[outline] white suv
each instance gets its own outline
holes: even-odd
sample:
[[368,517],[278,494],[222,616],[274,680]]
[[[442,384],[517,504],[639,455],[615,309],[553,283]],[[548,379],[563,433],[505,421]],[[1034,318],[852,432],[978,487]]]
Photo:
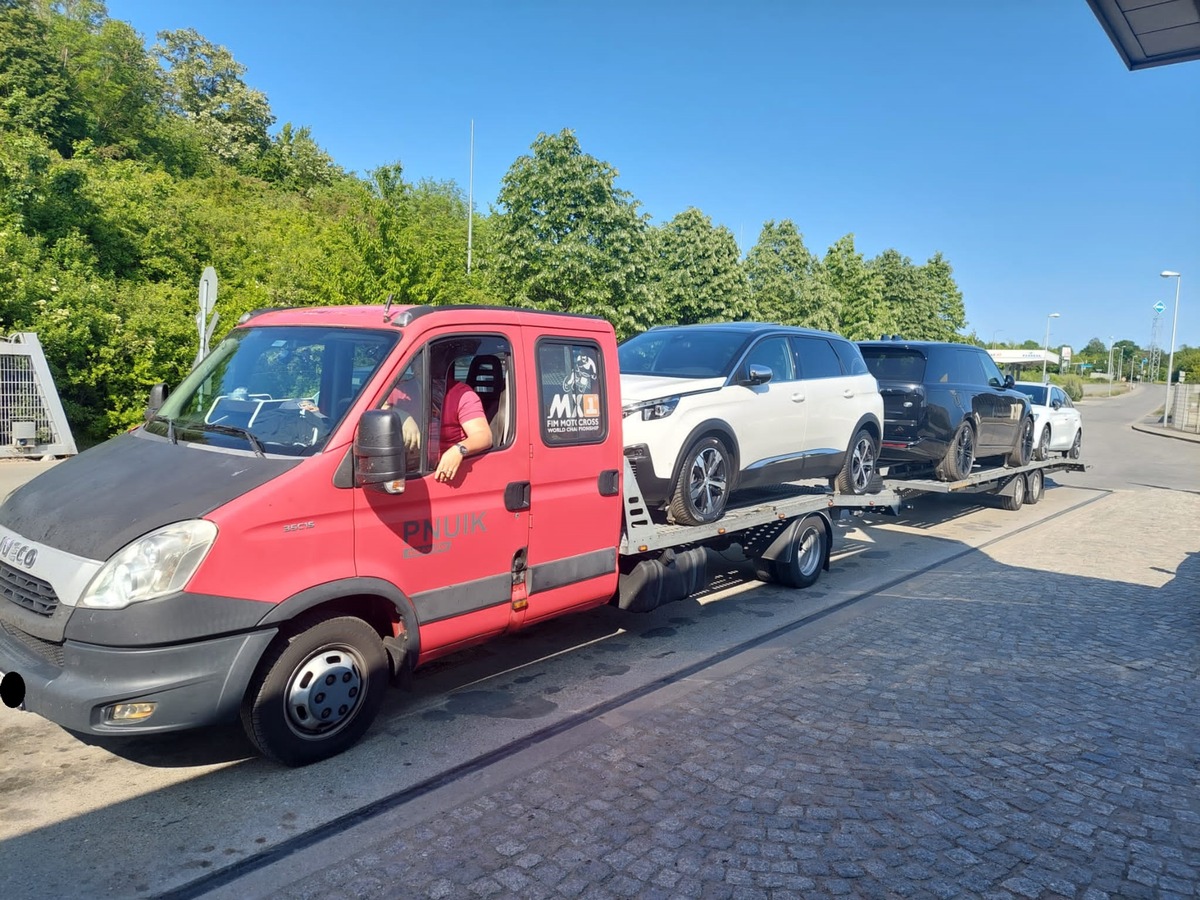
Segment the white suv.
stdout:
[[729,493],[737,489],[796,480],[828,478],[840,492],[861,494],[878,489],[876,470],[884,406],[876,383],[855,344],[836,334],[786,326],[741,322],[654,328],[622,343],[619,347],[625,454],[632,464],[645,502],[667,512],[668,521],[694,525],[715,521],[724,513]]

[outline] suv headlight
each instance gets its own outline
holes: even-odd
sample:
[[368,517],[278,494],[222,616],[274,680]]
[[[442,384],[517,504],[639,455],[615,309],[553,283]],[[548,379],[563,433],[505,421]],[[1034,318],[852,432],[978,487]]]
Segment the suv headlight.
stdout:
[[642,419],[646,421],[665,418],[674,411],[680,400],[679,395],[663,398],[632,403],[624,406],[622,410],[623,417],[627,417],[635,413],[640,413]]
[[106,562],[92,579],[79,601],[80,607],[106,609],[122,609],[133,603],[153,599],[182,589],[201,564],[217,535],[217,526],[206,520],[189,520],[162,527],[130,543]]

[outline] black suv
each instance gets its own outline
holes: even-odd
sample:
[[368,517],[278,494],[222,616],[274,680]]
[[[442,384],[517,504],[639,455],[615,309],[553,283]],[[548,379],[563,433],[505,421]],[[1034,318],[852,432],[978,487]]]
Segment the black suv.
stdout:
[[937,479],[956,482],[968,476],[976,460],[997,457],[999,462],[1015,467],[1029,463],[1034,445],[1034,421],[1028,396],[1014,389],[1012,376],[1004,376],[984,349],[965,344],[894,339],[858,343],[865,361],[878,382],[884,402],[884,430],[879,461],[886,463],[934,463]]

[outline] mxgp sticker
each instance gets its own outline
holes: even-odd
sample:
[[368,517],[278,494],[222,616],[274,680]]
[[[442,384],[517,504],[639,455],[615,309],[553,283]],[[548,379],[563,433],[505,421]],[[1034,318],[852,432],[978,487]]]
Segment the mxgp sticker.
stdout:
[[568,355],[569,369],[561,381],[560,390],[549,393],[543,390],[543,429],[546,434],[562,436],[568,440],[593,438],[601,434],[603,428],[599,390],[600,373],[597,350],[591,346],[566,345],[551,349],[555,352],[564,352]]

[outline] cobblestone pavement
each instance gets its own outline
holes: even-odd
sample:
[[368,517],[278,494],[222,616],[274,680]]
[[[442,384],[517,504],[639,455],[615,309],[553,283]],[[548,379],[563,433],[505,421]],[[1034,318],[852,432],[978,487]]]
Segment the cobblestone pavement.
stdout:
[[[694,677],[668,699],[613,721],[603,737],[542,758],[521,777],[488,781],[476,795],[378,834],[378,842],[272,893],[293,898],[374,897],[889,897],[1084,898],[1195,897],[1200,891],[1200,498],[1180,492],[1119,493],[952,561],[751,654]],[[1053,574],[1036,563],[1053,558]]]

